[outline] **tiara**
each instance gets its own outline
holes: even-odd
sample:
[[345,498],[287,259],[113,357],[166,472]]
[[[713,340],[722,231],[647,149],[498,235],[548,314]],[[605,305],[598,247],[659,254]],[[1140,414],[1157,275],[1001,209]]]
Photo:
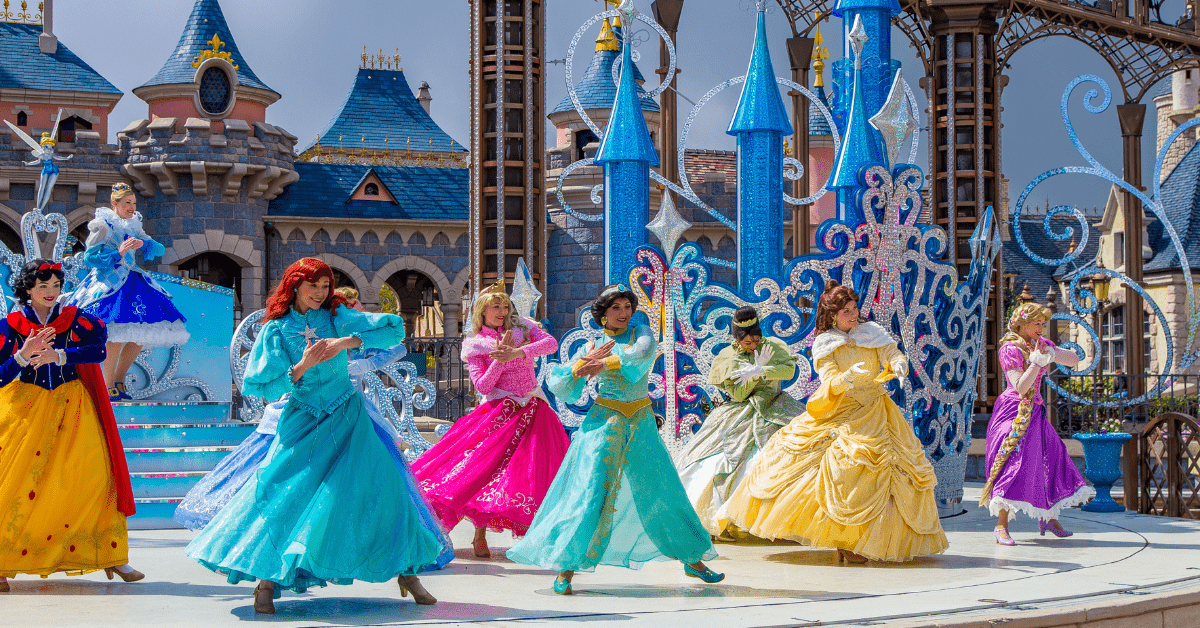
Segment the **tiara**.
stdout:
[[505,288],[505,280],[501,277],[497,282],[487,287],[480,291],[478,296],[481,297],[495,294],[507,296]]
[[740,321],[733,321],[736,326],[744,328],[753,326],[758,324],[759,321],[757,316],[746,321],[738,322]]
[[117,183],[112,186],[111,190],[112,192],[123,191],[128,191],[132,189],[128,184],[124,183]]
[[628,292],[628,288],[622,284],[616,284],[607,288],[600,293],[599,297],[604,297],[613,293]]

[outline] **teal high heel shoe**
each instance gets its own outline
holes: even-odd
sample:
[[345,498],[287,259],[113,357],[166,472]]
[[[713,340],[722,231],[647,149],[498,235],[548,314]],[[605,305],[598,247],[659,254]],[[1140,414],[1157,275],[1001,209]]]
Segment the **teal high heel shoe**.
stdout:
[[726,574],[714,572],[711,568],[706,567],[704,571],[700,571],[693,568],[689,565],[684,564],[685,575],[703,580],[705,582],[711,584],[721,582],[724,578]]
[[555,579],[553,587],[555,593],[561,595],[573,595],[571,581],[564,579],[560,577]]

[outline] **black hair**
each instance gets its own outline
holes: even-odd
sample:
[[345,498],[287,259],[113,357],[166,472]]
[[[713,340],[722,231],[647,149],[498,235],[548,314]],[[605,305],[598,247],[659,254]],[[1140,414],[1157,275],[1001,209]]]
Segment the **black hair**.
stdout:
[[620,285],[609,285],[602,288],[599,295],[592,304],[591,309],[591,313],[596,324],[603,327],[602,319],[606,314],[607,310],[619,299],[626,299],[630,302],[632,309],[636,310],[638,306],[638,299],[634,292]]
[[[731,331],[734,340],[739,341],[748,336],[763,336],[756,310],[752,307],[748,306],[744,306],[735,311],[732,317]],[[744,326],[738,324],[744,324],[750,321],[754,323]]]
[[60,266],[56,268],[47,268],[42,271],[42,266],[48,266],[56,263],[49,260],[39,259],[34,259],[25,263],[22,267],[14,288],[14,296],[22,305],[30,300],[29,291],[41,281],[47,281],[52,277],[57,277],[61,284],[64,280],[64,274]]

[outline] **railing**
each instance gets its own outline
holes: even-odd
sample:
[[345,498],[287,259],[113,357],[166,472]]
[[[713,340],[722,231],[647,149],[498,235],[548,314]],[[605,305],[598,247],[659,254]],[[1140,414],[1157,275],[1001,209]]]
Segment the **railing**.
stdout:
[[429,409],[415,411],[414,415],[454,421],[466,414],[476,405],[476,398],[466,365],[460,358],[462,338],[406,338],[404,342],[408,353],[404,359],[416,365],[418,374],[433,382],[437,389],[436,403]]
[[[1200,374],[1147,375],[1143,374],[1067,376],[1052,373],[1051,380],[1066,390],[1085,399],[1088,403],[1075,403],[1052,392],[1046,399],[1050,413],[1049,417],[1061,436],[1068,437],[1074,433],[1094,427],[1111,418],[1121,421],[1123,432],[1138,433],[1151,421],[1165,413],[1176,412],[1194,416],[1200,415]],[[1126,403],[1125,400],[1136,397],[1135,392],[1153,389],[1161,383],[1159,393],[1137,403]]]

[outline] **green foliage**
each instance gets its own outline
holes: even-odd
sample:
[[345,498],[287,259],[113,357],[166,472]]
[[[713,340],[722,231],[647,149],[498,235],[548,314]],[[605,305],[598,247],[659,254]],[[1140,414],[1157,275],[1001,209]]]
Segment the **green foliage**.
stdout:
[[380,290],[380,311],[389,314],[397,314],[398,306],[398,299],[396,294],[389,284],[384,283]]

